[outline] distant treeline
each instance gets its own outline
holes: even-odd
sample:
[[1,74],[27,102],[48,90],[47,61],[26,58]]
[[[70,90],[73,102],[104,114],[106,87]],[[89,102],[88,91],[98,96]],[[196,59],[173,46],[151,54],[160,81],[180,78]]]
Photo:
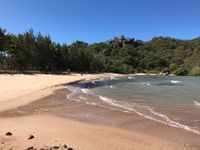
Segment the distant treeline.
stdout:
[[181,75],[200,75],[200,37],[192,40],[182,40],[166,37],[156,37],[151,40],[146,42],[133,39],[134,38],[127,38],[123,36],[104,42],[91,44],[88,44],[82,41],[77,41],[71,44],[71,45],[55,43],[49,36],[42,35],[41,33],[34,34],[32,29],[24,33],[16,35],[7,33],[5,29],[0,28],[0,69],[7,70],[15,70],[19,71],[30,70],[52,72],[60,72],[69,70],[80,72],[112,72],[123,73],[146,72],[159,72],[166,68],[171,70],[174,74]]

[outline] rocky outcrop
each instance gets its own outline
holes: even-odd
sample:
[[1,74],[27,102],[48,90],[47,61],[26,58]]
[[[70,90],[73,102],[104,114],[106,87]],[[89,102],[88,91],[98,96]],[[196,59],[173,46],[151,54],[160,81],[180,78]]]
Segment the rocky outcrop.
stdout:
[[106,44],[107,44],[114,48],[119,47],[123,47],[127,45],[136,45],[137,42],[133,39],[135,38],[125,38],[123,35],[117,38],[115,38],[106,42]]

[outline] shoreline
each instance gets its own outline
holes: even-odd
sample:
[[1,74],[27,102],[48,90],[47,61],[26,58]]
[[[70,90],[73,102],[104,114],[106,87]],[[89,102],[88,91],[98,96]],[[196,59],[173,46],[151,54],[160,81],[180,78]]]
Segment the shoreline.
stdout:
[[[53,117],[78,123],[89,125],[94,127],[99,126],[103,128],[107,127],[132,133],[133,134],[138,134],[144,136],[150,137],[153,139],[158,139],[162,141],[168,142],[172,145],[176,143],[179,146],[185,149],[196,149],[200,146],[199,139],[200,141],[200,136],[194,133],[178,128],[171,127],[151,120],[149,120],[137,115],[124,113],[117,110],[113,110],[96,106],[86,104],[74,101],[69,99],[64,102],[67,104],[59,103],[65,98],[66,90],[67,89],[63,88],[58,90],[53,94],[47,97],[37,101],[31,103],[27,106],[22,106],[16,109],[10,110],[4,113],[5,114],[0,113],[0,119],[3,116],[8,119],[9,117],[12,121],[13,118],[30,118],[34,117],[39,118],[43,116],[48,117]],[[58,102],[54,103],[56,98]],[[47,104],[48,100],[51,105]],[[104,118],[102,121],[102,117]]]
[[[159,149],[164,147],[167,149],[198,149],[200,142],[198,143],[200,139],[199,135],[195,135],[186,131],[182,131],[182,129],[175,129],[172,127],[167,127],[166,125],[158,124],[153,121],[147,120],[136,115],[123,114],[115,110],[108,110],[104,108],[100,108],[97,106],[83,104],[69,100],[65,100],[66,105],[63,105],[63,99],[66,98],[66,89],[63,84],[57,84],[56,88],[54,87],[45,89],[52,91],[41,96],[40,90],[32,95],[29,95],[25,98],[38,95],[37,99],[27,101],[17,106],[11,108],[7,107],[7,112],[3,114],[1,113],[0,121],[3,122],[0,126],[0,139],[8,127],[13,132],[19,134],[16,140],[11,140],[13,145],[16,145],[17,141],[23,137],[25,133],[20,133],[23,129],[27,134],[34,131],[38,137],[37,142],[31,144],[40,146],[45,142],[48,144],[56,143],[50,139],[49,139],[47,135],[55,134],[54,139],[59,138],[59,141],[64,142],[69,141],[75,149],[91,149],[100,144],[104,138],[110,135],[114,141],[111,140],[96,148],[97,149],[104,148],[117,149],[121,149],[122,147],[126,147],[126,149],[136,149],[140,148],[145,149],[153,148],[151,149]],[[88,131],[94,139],[87,138],[83,136],[79,138],[80,134],[86,134]],[[94,131],[97,128],[102,131],[107,131],[100,136],[99,137],[99,132]],[[22,147],[27,147],[27,141],[23,141],[21,144]],[[66,130],[71,133],[63,134],[61,133]],[[59,129],[60,125],[59,122],[63,122],[62,128]],[[97,76],[89,78],[95,80],[96,80]],[[105,116],[105,120],[102,121],[101,116]],[[47,125],[50,129],[46,129],[43,125]],[[80,127],[84,127],[84,131],[80,131]],[[112,137],[117,133],[119,137]],[[18,113],[23,110],[27,113]],[[95,118],[92,116],[100,116],[100,118]],[[163,134],[157,133],[158,129]],[[124,139],[125,143],[119,142]],[[4,103],[0,108],[5,107]],[[75,132],[70,132],[70,128]],[[79,139],[76,142],[75,137]],[[91,139],[94,143],[90,143]],[[25,122],[22,125],[21,121]],[[9,100],[8,103],[12,103]],[[105,122],[109,120],[111,122]],[[17,123],[13,123],[14,120]],[[69,127],[69,124],[73,125]],[[40,129],[36,129],[37,126]],[[179,139],[181,135],[183,137]],[[76,125],[76,127],[72,126]]]
[[[117,108],[124,109],[124,112],[130,113],[131,112],[147,119],[157,122],[167,125],[171,127],[179,128],[196,134],[200,135],[200,133],[199,131],[194,129],[187,125],[185,125],[175,121],[169,119],[168,116],[162,115],[164,114],[158,114],[161,115],[168,119],[168,122],[163,121],[159,120],[147,115],[141,113],[136,110],[128,108],[124,106],[117,104],[114,102],[112,102],[116,100],[112,99],[108,98],[110,97],[104,97],[100,95],[94,95],[98,97],[98,98],[107,103],[107,105],[113,106]],[[91,82],[94,86],[95,88],[96,84],[92,82],[99,81],[99,79],[95,79],[93,80],[81,80],[80,82],[76,82],[71,85],[73,85],[83,92],[84,94],[88,95],[87,91],[83,91],[83,90],[87,90],[87,87],[81,87],[80,88],[79,83],[84,85],[85,84],[89,86]],[[76,91],[73,91],[73,86],[72,89],[69,87],[65,87],[70,91],[71,91],[68,95],[67,93],[67,98],[70,99],[69,95],[73,94],[72,95],[76,94]],[[101,78],[100,81],[105,81],[109,78]],[[122,76],[122,78],[126,77],[130,78],[128,77],[132,78],[132,76],[128,75],[130,76]],[[94,103],[90,103],[93,104],[97,105],[99,104]],[[74,101],[79,101],[78,99]],[[142,76],[144,75],[140,75],[138,76]],[[88,91],[90,89],[89,87]],[[90,91],[89,94],[90,96]],[[90,102],[85,102],[88,103]],[[158,112],[153,112],[156,113]],[[120,76],[119,78],[121,78]],[[68,84],[70,85],[72,84]],[[80,96],[79,97],[80,99]]]

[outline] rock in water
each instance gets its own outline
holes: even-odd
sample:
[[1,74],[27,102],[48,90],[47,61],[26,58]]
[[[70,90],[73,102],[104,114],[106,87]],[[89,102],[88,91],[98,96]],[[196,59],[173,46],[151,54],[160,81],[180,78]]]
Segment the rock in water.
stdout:
[[4,135],[9,136],[14,135],[10,132],[8,132]]
[[35,137],[32,135],[30,135],[28,139],[33,139]]

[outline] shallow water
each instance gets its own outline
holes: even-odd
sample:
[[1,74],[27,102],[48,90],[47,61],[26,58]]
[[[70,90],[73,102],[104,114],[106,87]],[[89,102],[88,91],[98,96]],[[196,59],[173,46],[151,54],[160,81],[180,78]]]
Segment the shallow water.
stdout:
[[185,129],[195,133],[200,134],[200,77],[180,77],[158,76],[132,76],[125,78],[112,78],[105,80],[99,80],[77,84],[68,88],[74,91],[69,95],[66,96],[77,101],[84,101],[89,104],[94,105],[103,105],[107,104],[108,108],[113,109],[117,109],[126,113],[135,113],[146,118],[176,127]]

